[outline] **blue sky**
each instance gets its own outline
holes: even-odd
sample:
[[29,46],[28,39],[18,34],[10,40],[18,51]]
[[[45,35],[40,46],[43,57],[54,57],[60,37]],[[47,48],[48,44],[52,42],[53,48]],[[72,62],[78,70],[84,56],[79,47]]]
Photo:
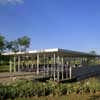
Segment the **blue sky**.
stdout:
[[92,50],[96,50],[100,55],[100,29],[100,0],[0,0],[0,33],[1,33],[8,38],[6,39],[12,40],[25,35],[29,36],[31,39],[31,44],[30,49],[49,48],[62,48],[74,50],[84,51],[88,52]]

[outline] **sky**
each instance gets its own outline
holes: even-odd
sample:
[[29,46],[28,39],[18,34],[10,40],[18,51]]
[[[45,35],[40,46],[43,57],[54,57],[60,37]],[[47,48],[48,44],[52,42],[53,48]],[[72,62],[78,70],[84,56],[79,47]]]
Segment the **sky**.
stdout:
[[100,5],[100,0],[0,0],[0,33],[1,33],[5,36],[7,40],[13,40],[23,36],[29,36],[31,39],[31,44],[29,50],[35,49],[54,48],[62,48],[70,50],[82,51],[87,52],[94,50],[99,54],[100,54]]

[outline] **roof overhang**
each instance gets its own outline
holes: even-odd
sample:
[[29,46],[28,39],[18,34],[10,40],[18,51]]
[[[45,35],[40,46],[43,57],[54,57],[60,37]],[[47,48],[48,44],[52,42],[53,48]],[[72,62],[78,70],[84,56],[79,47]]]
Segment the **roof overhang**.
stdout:
[[75,51],[63,49],[55,48],[51,49],[45,49],[35,50],[24,52],[18,52],[14,53],[16,52],[3,53],[2,55],[8,56],[13,55],[29,55],[42,54],[51,54],[56,53],[61,55],[72,56],[82,56],[95,57],[100,57],[100,55],[97,55],[83,52]]

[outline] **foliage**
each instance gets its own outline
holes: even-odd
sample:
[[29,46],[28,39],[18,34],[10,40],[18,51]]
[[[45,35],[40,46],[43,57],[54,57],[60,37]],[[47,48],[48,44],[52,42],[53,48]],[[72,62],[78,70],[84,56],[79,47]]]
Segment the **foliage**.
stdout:
[[89,82],[87,85],[87,82],[83,82],[69,83],[58,83],[51,81],[47,81],[46,83],[36,82],[24,80],[18,80],[13,83],[7,84],[6,85],[2,84],[0,86],[0,100],[5,100],[9,98],[13,99],[17,97],[22,97],[20,98],[24,97],[27,98],[35,96],[46,96],[51,95],[53,96],[58,95],[58,96],[64,95],[68,94],[67,95],[75,93],[77,94],[90,93],[95,93],[97,89],[96,88],[96,87],[92,85],[94,84],[90,85]]
[[13,41],[8,42],[6,46],[9,51],[18,52],[19,50],[18,41],[17,40],[13,40]]
[[1,35],[0,36],[0,53],[5,49],[9,51],[15,52],[22,51],[26,51],[27,48],[29,48],[30,42],[30,38],[28,36],[24,36],[19,38],[18,39],[9,41],[5,40],[5,37]]
[[1,35],[0,36],[0,53],[4,50],[5,46],[5,37]]
[[15,52],[19,51],[18,44],[17,40],[12,40],[14,41],[10,41],[6,43],[6,48],[10,51]]
[[29,48],[30,42],[30,38],[26,36],[22,36],[24,37],[18,38],[18,42],[20,49],[20,51],[26,51],[26,48]]
[[90,54],[96,55],[97,54],[96,51],[92,50],[91,52],[90,50]]

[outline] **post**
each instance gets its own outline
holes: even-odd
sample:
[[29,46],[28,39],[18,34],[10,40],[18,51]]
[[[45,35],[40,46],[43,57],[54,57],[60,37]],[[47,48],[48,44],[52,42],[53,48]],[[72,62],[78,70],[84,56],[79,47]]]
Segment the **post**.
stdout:
[[71,61],[71,57],[68,57],[68,59],[66,63],[67,64],[66,67],[66,79],[70,77],[70,71]]
[[37,74],[39,74],[39,54],[37,54]]
[[18,73],[20,70],[20,56],[18,56]]
[[10,66],[10,71],[9,69],[11,75],[12,69],[12,65],[11,58],[9,62]]
[[71,80],[72,78],[72,67],[70,65],[69,70],[69,76]]
[[49,76],[49,59],[47,57],[47,73]]
[[52,59],[52,55],[51,58],[51,65],[50,72],[50,76],[52,76],[52,70],[53,72],[52,66],[53,68]]
[[62,81],[64,78],[63,74],[64,75],[63,73],[64,69],[63,58],[62,56]]
[[33,62],[31,65],[32,73],[33,71]]
[[44,55],[44,78],[45,76],[45,53]]
[[55,69],[55,61],[56,63],[55,57],[55,53],[54,55],[54,82],[56,80]]
[[57,68],[57,78],[59,82],[60,74],[59,76],[60,72],[59,73],[60,69],[60,59],[58,55],[58,59]]
[[16,72],[16,57],[14,55],[14,72]]

